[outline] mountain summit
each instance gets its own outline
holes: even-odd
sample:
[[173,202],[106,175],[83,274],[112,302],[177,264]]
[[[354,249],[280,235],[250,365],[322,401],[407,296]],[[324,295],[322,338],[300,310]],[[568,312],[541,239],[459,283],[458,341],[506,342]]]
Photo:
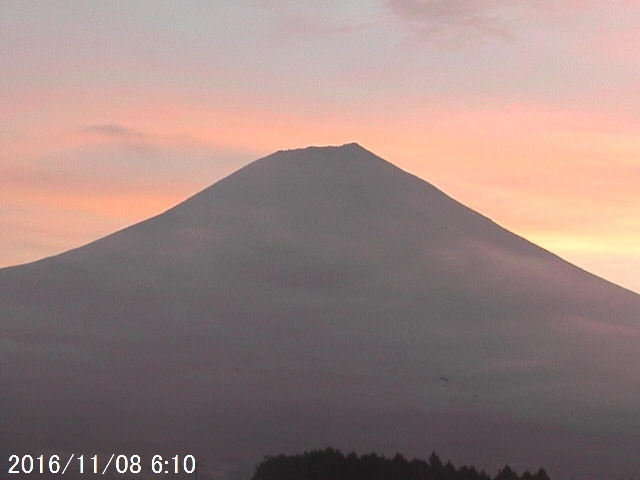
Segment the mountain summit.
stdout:
[[471,463],[492,472],[505,465],[544,466],[553,477],[616,479],[640,471],[640,383],[634,370],[640,362],[640,297],[577,268],[504,229],[436,189],[355,144],[281,151],[256,161],[160,215],[69,252],[26,265],[0,269],[0,444],[9,451],[132,452],[146,455],[188,453],[225,471],[248,472],[266,454],[293,453],[329,445],[342,449],[424,457],[434,450],[458,463]]

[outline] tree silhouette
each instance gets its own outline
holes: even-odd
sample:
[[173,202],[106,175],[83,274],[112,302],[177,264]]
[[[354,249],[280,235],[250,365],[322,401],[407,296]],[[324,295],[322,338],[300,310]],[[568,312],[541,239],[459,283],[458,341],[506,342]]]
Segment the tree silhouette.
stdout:
[[344,454],[338,450],[331,448],[290,456],[282,455],[267,457],[255,468],[253,480],[550,480],[545,471],[541,469],[534,475],[527,471],[520,476],[506,464],[493,479],[483,471],[478,471],[474,466],[463,466],[458,470],[449,460],[444,465],[434,451],[427,461],[416,459],[409,461],[399,453],[390,459],[374,453],[359,456],[354,453]]
[[507,465],[504,466],[498,473],[494,480],[520,480],[520,477]]

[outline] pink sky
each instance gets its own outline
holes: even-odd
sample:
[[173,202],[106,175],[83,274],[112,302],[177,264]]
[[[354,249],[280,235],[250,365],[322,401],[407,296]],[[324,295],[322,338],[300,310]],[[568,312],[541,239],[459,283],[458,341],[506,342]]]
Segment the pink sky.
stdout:
[[65,251],[157,214],[251,161],[279,149],[355,142],[422,178],[505,227],[572,262],[615,283],[640,292],[640,96],[640,57],[637,52],[640,1],[467,1],[405,0],[318,3],[279,0],[270,2],[39,2],[0,2],[0,266],[15,265]]

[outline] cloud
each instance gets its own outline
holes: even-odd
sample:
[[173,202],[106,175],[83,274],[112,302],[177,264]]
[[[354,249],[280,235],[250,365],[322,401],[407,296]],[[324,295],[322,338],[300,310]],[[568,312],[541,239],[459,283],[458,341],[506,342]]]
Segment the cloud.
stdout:
[[79,130],[81,134],[88,135],[94,139],[99,139],[103,141],[112,142],[117,144],[128,152],[136,154],[153,153],[160,153],[162,146],[155,137],[133,129],[128,128],[118,124],[95,124],[83,127]]
[[93,134],[111,137],[126,138],[138,138],[144,135],[140,132],[117,124],[96,124],[90,125],[81,128],[81,131],[85,133]]
[[[505,0],[459,0],[455,1],[433,0],[386,0],[386,5],[389,10],[412,28],[417,38],[430,42],[451,45],[464,45],[474,41],[496,38],[508,41],[515,41],[522,26],[541,21],[546,23],[572,15],[587,12],[599,6],[597,2],[586,0],[565,1],[553,0],[543,0],[539,1],[527,0],[516,2]],[[611,3],[619,3],[628,7],[631,3],[618,0]]]
[[505,2],[490,2],[474,0],[464,0],[453,2],[446,2],[438,0],[387,0],[387,6],[391,11],[414,28],[420,37],[430,40],[446,40],[465,43],[470,40],[479,38],[496,37],[508,39],[512,37],[511,29],[508,20],[503,13]]

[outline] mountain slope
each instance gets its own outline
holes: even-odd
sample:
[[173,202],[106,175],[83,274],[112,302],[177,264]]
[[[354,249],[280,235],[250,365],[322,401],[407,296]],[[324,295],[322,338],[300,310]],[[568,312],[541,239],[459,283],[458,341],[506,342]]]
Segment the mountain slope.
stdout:
[[493,471],[505,464],[543,464],[550,474],[605,478],[629,476],[639,469],[640,439],[638,390],[640,297],[585,272],[513,234],[355,144],[275,153],[251,164],[163,214],[85,246],[32,264],[0,270],[0,380],[5,387],[0,395],[0,445],[26,449],[195,453],[199,459],[246,470],[267,454],[327,446],[423,456],[434,451]]

